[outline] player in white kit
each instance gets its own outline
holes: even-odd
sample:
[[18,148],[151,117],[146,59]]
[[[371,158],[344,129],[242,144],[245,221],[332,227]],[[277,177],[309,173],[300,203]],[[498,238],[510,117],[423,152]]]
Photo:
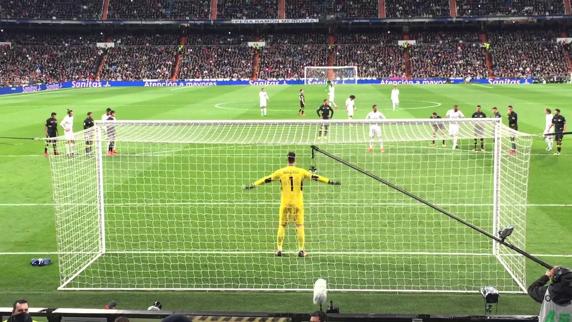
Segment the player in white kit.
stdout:
[[[373,151],[374,138],[377,136],[380,148],[380,152],[383,153],[384,149],[381,128],[380,124],[375,123],[370,125],[370,129],[369,133],[370,137],[370,141],[368,149],[368,153]],[[371,120],[382,120],[386,118],[382,113],[378,111],[377,106],[375,103],[372,107],[372,111],[367,114],[366,119]]]
[[553,115],[551,109],[546,107],[545,112],[545,129],[543,133],[544,134],[544,138],[546,145],[546,151],[551,151],[553,147],[554,134],[554,129],[552,126]]
[[[460,125],[458,123],[454,122],[449,124],[449,134],[452,138],[453,143],[452,145],[452,149],[454,150],[458,148],[458,145],[457,145],[459,129]],[[453,119],[460,119],[465,117],[463,113],[459,110],[458,105],[454,105],[453,109],[450,109],[446,114],[446,118]]]
[[267,116],[267,103],[269,100],[269,98],[267,92],[266,93],[265,88],[261,88],[261,90],[259,93],[259,102],[261,114],[261,116]]
[[64,136],[66,140],[65,146],[66,150],[66,155],[69,156],[73,156],[74,152],[75,139],[73,131],[73,112],[71,109],[67,109],[67,114],[64,118],[60,124],[64,130]]
[[337,105],[335,102],[335,88],[333,82],[330,80],[327,81],[328,98],[328,102],[330,106],[336,109],[337,109]]
[[391,96],[392,106],[393,111],[397,111],[396,110],[399,106],[399,95],[400,93],[398,88],[395,85],[391,92]]
[[345,103],[346,109],[346,111],[349,119],[352,119],[355,111],[357,109],[355,105],[355,98],[357,98],[353,95],[350,95],[348,99],[347,98]]

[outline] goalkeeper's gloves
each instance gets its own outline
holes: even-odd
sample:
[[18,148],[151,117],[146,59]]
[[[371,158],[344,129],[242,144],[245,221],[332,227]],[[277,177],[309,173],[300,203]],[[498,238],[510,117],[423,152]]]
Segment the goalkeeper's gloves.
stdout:
[[255,187],[255,185],[253,184],[246,184],[248,185],[244,185],[243,188],[244,190],[248,190],[256,188]]
[[313,172],[313,174],[318,172],[316,167],[314,166],[310,166],[309,170],[312,174]]
[[333,185],[341,185],[341,182],[333,180],[329,180],[328,184]]

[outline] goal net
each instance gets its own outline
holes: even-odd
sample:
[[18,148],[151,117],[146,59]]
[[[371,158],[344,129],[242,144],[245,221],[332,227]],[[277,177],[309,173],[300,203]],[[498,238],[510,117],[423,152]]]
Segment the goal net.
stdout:
[[357,84],[358,78],[358,71],[356,66],[306,66],[304,69],[304,84],[324,84],[327,80],[331,80],[338,84]]
[[[485,285],[491,285],[503,292],[521,292],[525,290],[525,258],[441,214],[325,155],[314,151],[315,146],[397,185],[449,211],[492,234],[509,225],[516,227],[509,241],[520,248],[525,248],[527,185],[532,137],[512,130],[493,119],[458,119],[460,149],[452,150],[446,130],[453,125],[451,120],[379,120],[385,153],[381,153],[377,137],[369,153],[371,121],[134,121],[98,122],[91,132],[76,133],[75,156],[63,154],[50,156],[55,204],[60,289],[85,290],[105,289],[110,290],[309,290],[317,278],[325,278],[332,290],[369,291],[473,292]],[[320,175],[342,182],[339,187],[311,181],[304,182],[306,249],[308,257],[297,257],[295,226],[288,225],[283,257],[274,257],[280,199],[279,184],[274,182],[247,191],[241,188],[286,165],[288,151],[297,153],[297,166],[307,169],[315,167]],[[484,139],[485,151],[473,152],[474,136]],[[115,141],[118,155],[106,156],[109,139]],[[57,147],[64,152],[65,139],[59,137]],[[85,152],[86,143],[93,142],[92,151]]]

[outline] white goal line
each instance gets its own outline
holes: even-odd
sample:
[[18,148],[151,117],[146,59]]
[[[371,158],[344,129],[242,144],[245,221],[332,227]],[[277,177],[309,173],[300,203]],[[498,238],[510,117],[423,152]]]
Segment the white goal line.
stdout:
[[[495,256],[491,253],[477,253],[455,252],[398,252],[376,251],[309,251],[308,255],[328,255],[339,256],[337,255],[366,256],[471,256],[478,257]],[[161,251],[138,250],[134,251],[107,251],[103,256],[107,254],[122,255],[156,255],[160,254],[173,255],[274,255],[274,251],[225,251],[221,250],[207,251]],[[0,256],[33,255],[93,255],[102,254],[96,251],[92,252],[66,252],[44,251],[28,252],[0,252]],[[572,254],[532,254],[535,256],[541,257],[564,258],[572,258]],[[297,255],[297,251],[285,252],[285,254]],[[507,254],[501,256],[522,256],[515,254]]]
[[[158,203],[137,202],[115,203],[109,203],[105,206],[112,207],[152,206],[183,206],[187,205],[191,206],[195,205],[216,206],[232,205],[255,206],[265,205],[270,206],[275,206],[279,204],[279,201],[265,202],[205,202],[199,201],[195,202],[189,201],[187,202],[172,202]],[[326,206],[322,203],[316,202],[305,202],[305,205],[316,206],[333,207],[340,205],[345,206],[398,206],[405,207],[418,206],[422,207],[423,205],[413,201],[410,203],[386,202],[373,203],[369,201],[358,201],[356,202],[338,202],[334,205],[330,205]],[[94,206],[96,203],[63,203],[59,204],[51,203],[0,203],[0,207],[43,207],[66,206]],[[492,203],[443,203],[439,206],[450,207],[493,207]],[[542,207],[572,207],[572,204],[547,204],[536,204],[516,205],[512,204],[511,206]]]

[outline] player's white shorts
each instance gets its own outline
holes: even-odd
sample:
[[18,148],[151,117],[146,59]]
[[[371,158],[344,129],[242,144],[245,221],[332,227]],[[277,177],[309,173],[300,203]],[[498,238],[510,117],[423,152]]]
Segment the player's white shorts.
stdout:
[[349,109],[348,111],[347,109],[347,113],[348,117],[353,117],[354,113],[354,110],[353,109]]
[[262,109],[263,108],[267,108],[267,105],[266,104],[262,105],[264,104],[260,104],[260,108]]
[[[545,128],[545,130],[543,134],[545,135],[549,134],[553,134],[554,132],[554,128]],[[550,135],[548,136],[546,136],[550,138],[554,136]]]
[[454,136],[452,135],[457,135],[459,132],[459,125],[457,124],[450,124],[449,127],[449,135]]
[[399,105],[399,99],[392,99],[392,104]]
[[379,126],[371,126],[370,129],[370,138],[372,138],[376,136],[379,137],[381,137],[381,127]]
[[70,140],[75,140],[74,134],[73,131],[64,131],[64,138],[69,141]]
[[328,101],[332,103],[334,102],[335,96],[333,95],[329,95],[328,97]]

